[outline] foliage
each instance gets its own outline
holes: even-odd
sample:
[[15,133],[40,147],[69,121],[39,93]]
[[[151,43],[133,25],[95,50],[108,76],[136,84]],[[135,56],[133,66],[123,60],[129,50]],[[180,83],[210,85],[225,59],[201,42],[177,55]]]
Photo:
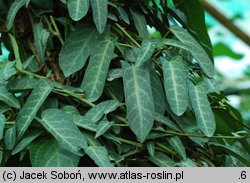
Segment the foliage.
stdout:
[[[249,128],[244,123],[239,113],[227,103],[214,78],[211,45],[204,23],[203,10],[198,0],[192,0],[194,6],[190,6],[186,1],[171,1],[91,0],[56,0],[52,1],[30,0],[19,0],[7,1],[1,0],[3,7],[0,21],[5,23],[1,28],[4,43],[10,52],[9,60],[0,63],[0,91],[0,150],[3,155],[0,161],[2,166],[146,166],[249,166]],[[153,27],[156,31],[152,32],[148,31],[148,27]],[[192,19],[199,15],[197,22]]]

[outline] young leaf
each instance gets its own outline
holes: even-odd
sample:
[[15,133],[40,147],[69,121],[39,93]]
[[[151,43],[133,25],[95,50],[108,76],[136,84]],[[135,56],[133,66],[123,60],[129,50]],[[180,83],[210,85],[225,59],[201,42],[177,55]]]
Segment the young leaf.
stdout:
[[89,7],[89,0],[68,0],[67,5],[70,17],[75,21],[77,21],[81,19],[87,14]]
[[23,106],[19,112],[16,119],[17,131],[17,138],[20,139],[29,126],[36,114],[39,109],[43,103],[46,99],[50,92],[51,92],[52,88],[49,83],[45,80],[40,80],[38,86],[33,90]]
[[36,130],[32,130],[34,131],[27,131],[30,133],[27,133],[27,135],[23,137],[21,141],[17,144],[11,153],[13,155],[17,154],[18,153],[24,149],[33,141],[40,135],[41,135],[42,131],[38,130],[40,131]]
[[181,156],[184,161],[188,160],[187,159],[187,157],[186,153],[185,148],[182,143],[179,137],[170,137],[168,140],[172,148]]
[[203,82],[196,85],[192,82],[193,81],[188,80],[188,87],[191,103],[194,110],[197,123],[197,124],[200,129],[206,136],[210,137],[214,134],[216,127],[216,125],[214,115],[211,109],[210,104],[207,97],[207,93],[205,87],[205,83]]
[[155,153],[154,157],[149,157],[149,160],[152,161],[152,162],[160,167],[173,167],[175,164],[175,162],[166,155],[164,153],[160,152],[155,152]]
[[113,127],[111,126],[115,123],[114,122],[110,122],[106,120],[102,120],[104,121],[101,121],[98,125],[96,133],[95,138],[97,138],[102,135],[111,127]]
[[[0,141],[3,137],[3,135],[5,124],[5,116],[4,115],[0,113]],[[1,162],[1,161],[0,160],[0,162]]]
[[108,153],[105,147],[103,146],[89,146],[85,151],[92,160],[94,160],[95,163],[100,167],[113,167],[113,164],[110,162]]
[[130,10],[130,11],[132,15],[134,23],[135,26],[138,32],[140,37],[143,38],[147,37],[148,36],[147,25],[146,19],[144,15],[138,12],[131,9]]
[[66,77],[67,77],[76,72],[80,70],[84,66],[87,59],[90,55],[94,49],[97,42],[97,36],[98,34],[95,29],[90,26],[84,26],[80,25],[82,26],[77,26],[75,31],[70,34],[68,38],[67,38],[63,47],[59,55],[59,64],[65,76]]
[[43,27],[42,23],[37,23],[33,25],[34,42],[35,42],[36,51],[39,57],[40,61],[44,62],[45,60],[45,54],[47,43],[47,39],[48,41],[49,35],[50,33],[44,28]]
[[10,150],[12,150],[13,149],[16,142],[16,126],[14,126],[10,127],[10,128],[6,130],[4,137],[4,141],[7,149]]
[[179,116],[183,114],[186,110],[188,105],[188,92],[186,82],[186,72],[183,60],[180,56],[175,56],[177,57],[173,57],[170,61],[167,60],[163,57],[161,57],[163,67],[164,83],[165,90],[167,99],[169,103],[171,109],[175,114]]
[[153,141],[149,141],[147,144],[147,148],[148,152],[151,157],[154,157],[155,153],[155,145]]
[[113,54],[115,47],[115,41],[110,38],[105,38],[104,40],[100,41],[97,45],[95,49],[95,52],[92,53],[83,81],[81,87],[86,93],[86,98],[92,102],[97,100],[102,94],[106,79],[109,67]]
[[0,101],[2,101],[12,107],[20,109],[18,108],[20,108],[20,104],[17,98],[11,93],[7,90],[6,86],[0,86]]
[[141,143],[143,142],[148,134],[151,130],[153,125],[155,111],[154,106],[153,98],[151,88],[149,73],[149,69],[144,65],[139,67],[131,66],[126,63],[122,63],[122,67],[124,70],[124,74],[123,78],[125,98],[127,109],[127,116],[130,127],[137,137]]
[[138,66],[143,64],[143,63],[148,61],[151,57],[154,52],[155,48],[155,43],[154,45],[153,41],[148,40],[144,40],[142,43],[141,48],[139,54],[137,58],[136,65]]
[[188,32],[188,31],[178,26],[172,26],[171,25],[170,30],[181,42],[189,47],[189,50],[195,58],[199,64],[203,72],[210,78],[212,78],[214,75],[214,67],[212,62],[207,54],[204,50],[199,44]]
[[93,14],[93,19],[95,23],[97,29],[99,33],[103,33],[104,30],[106,26],[108,14],[108,0],[90,0],[91,5]]
[[75,155],[68,151],[67,151],[60,147],[60,145],[54,140],[41,140],[35,142],[31,144],[29,152],[30,152],[30,157],[31,163],[33,167],[75,167],[77,166],[80,159],[80,157]]
[[87,141],[85,137],[84,136],[73,122],[70,116],[66,113],[61,110],[57,109],[47,109],[49,110],[45,110],[42,114],[42,120],[38,120],[46,129],[50,134],[54,136],[58,143],[65,149],[77,155],[81,156],[82,155],[81,148],[85,149],[87,146]]
[[10,9],[9,9],[7,17],[6,24],[7,29],[11,29],[12,28],[15,17],[20,8],[24,7],[23,6],[28,4],[30,0],[15,0],[11,5]]
[[156,71],[154,70],[153,69],[150,73],[150,80],[152,89],[152,93],[154,102],[154,107],[156,112],[163,115],[165,113],[166,107],[166,101],[165,94],[163,88],[161,80],[158,75]]

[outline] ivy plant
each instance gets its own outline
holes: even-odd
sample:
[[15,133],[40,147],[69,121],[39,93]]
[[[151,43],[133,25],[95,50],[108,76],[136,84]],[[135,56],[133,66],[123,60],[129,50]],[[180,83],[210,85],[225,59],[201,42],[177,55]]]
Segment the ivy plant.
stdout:
[[249,126],[244,123],[238,111],[228,104],[227,100],[214,77],[214,70],[212,50],[204,21],[204,11],[198,0],[183,1],[179,0],[72,0],[12,0],[8,1],[0,0],[1,8],[1,40],[10,53],[8,60],[0,61],[0,162],[2,166],[103,166],[107,167],[120,166],[250,166]]

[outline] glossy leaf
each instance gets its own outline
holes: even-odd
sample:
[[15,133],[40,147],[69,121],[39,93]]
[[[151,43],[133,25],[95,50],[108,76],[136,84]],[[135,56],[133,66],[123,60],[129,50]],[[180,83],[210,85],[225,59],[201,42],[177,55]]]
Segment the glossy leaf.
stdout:
[[142,42],[141,48],[139,54],[137,58],[136,63],[137,66],[141,65],[149,60],[154,52],[155,48],[155,44],[151,41],[150,40],[146,40]]
[[184,161],[188,160],[187,159],[187,157],[186,153],[185,148],[182,143],[180,138],[178,137],[170,137],[168,140],[172,148],[181,156]]
[[113,164],[110,162],[108,153],[105,147],[101,146],[89,146],[85,151],[92,160],[100,167],[113,167]]
[[144,38],[148,36],[147,25],[146,19],[144,15],[138,12],[131,9],[130,8],[130,12],[131,12],[134,23],[135,26],[138,32],[140,37]]
[[49,94],[52,90],[52,88],[49,83],[45,80],[40,80],[38,85],[31,93],[23,106],[19,112],[16,119],[17,131],[17,138],[20,139],[29,126],[36,114],[39,109],[43,103],[46,99]]
[[34,131],[27,131],[30,132],[26,134],[28,135],[25,135],[15,147],[11,153],[13,155],[17,154],[18,153],[24,149],[28,146],[29,146],[31,142],[35,140],[40,134],[41,136],[42,131],[32,130]]
[[212,78],[214,75],[214,67],[212,62],[207,54],[204,50],[199,44],[188,32],[188,31],[178,26],[171,26],[170,29],[171,32],[184,44],[189,47],[189,50],[195,58],[199,64],[202,70],[208,77]]
[[13,127],[8,128],[5,133],[4,138],[4,140],[6,147],[8,150],[12,150],[14,148],[16,141],[16,126],[11,126]]
[[37,167],[75,167],[77,166],[80,159],[80,157],[75,155],[68,151],[67,151],[60,147],[60,145],[54,140],[41,140],[35,142],[31,144],[29,152],[30,152],[30,158],[32,166]]
[[150,79],[152,91],[153,98],[155,111],[160,114],[164,114],[165,112],[166,106],[166,102],[165,104],[166,99],[164,91],[161,80],[156,71],[154,70],[152,70],[150,74]]
[[20,104],[17,98],[11,93],[7,90],[6,86],[0,86],[0,101],[2,101],[9,105],[10,106],[16,108],[20,108]]
[[16,15],[20,8],[24,7],[23,6],[28,4],[30,0],[15,0],[11,5],[11,6],[8,12],[6,24],[7,29],[11,29],[13,25],[15,17],[16,17]]
[[82,83],[81,87],[86,93],[86,98],[92,102],[97,100],[101,95],[103,91],[108,71],[115,47],[115,41],[110,38],[105,38],[104,40],[100,41],[97,45],[95,49],[95,52],[91,55],[89,63]]
[[152,93],[151,89],[149,73],[149,69],[144,65],[138,67],[129,65],[123,62],[122,68],[124,69],[124,74],[123,78],[125,97],[126,104],[127,110],[127,116],[130,128],[136,135],[140,142],[143,142],[148,134],[152,128],[154,119],[154,105]]
[[107,132],[108,129],[111,128],[114,123],[115,122],[106,121],[108,120],[104,120],[102,121],[98,124],[98,125],[96,133],[95,138],[97,138],[102,135],[106,132]]
[[4,130],[5,124],[5,116],[4,115],[0,113],[0,141],[3,137]]
[[86,25],[84,26],[80,26],[76,27],[76,30],[72,32],[66,40],[64,45],[59,55],[59,64],[65,76],[66,77],[67,77],[76,72],[80,70],[84,66],[86,61],[92,52],[97,42],[97,34],[98,34],[95,29],[90,26]]
[[81,148],[85,149],[87,146],[87,141],[84,136],[73,122],[73,121],[69,115],[61,110],[57,109],[47,109],[49,110],[45,110],[42,114],[42,120],[39,121],[51,135],[53,135],[57,141],[61,146],[63,148],[77,155],[81,156],[82,154]]
[[99,33],[103,33],[104,30],[106,26],[108,14],[108,0],[90,0],[92,10],[93,14],[93,19],[95,23],[97,29]]
[[173,167],[175,164],[175,162],[166,155],[164,153],[160,152],[155,152],[155,153],[154,157],[149,157],[149,160],[153,162],[155,164],[160,167]]
[[89,0],[68,0],[67,5],[69,12],[70,17],[75,21],[77,21],[81,19],[87,14],[89,7]]
[[186,110],[188,105],[188,92],[186,82],[186,73],[184,64],[182,58],[179,56],[175,56],[177,57],[174,57],[169,61],[162,57],[162,63],[164,79],[164,86],[167,99],[171,109],[175,114],[179,116],[183,114]]
[[191,81],[189,79],[188,84],[188,86],[190,98],[193,109],[194,110],[197,123],[197,124],[200,129],[204,134],[205,135],[209,137],[213,135],[215,131],[216,127],[216,125],[214,115],[211,109],[210,104],[207,97],[207,94],[204,83],[203,82],[196,85]]

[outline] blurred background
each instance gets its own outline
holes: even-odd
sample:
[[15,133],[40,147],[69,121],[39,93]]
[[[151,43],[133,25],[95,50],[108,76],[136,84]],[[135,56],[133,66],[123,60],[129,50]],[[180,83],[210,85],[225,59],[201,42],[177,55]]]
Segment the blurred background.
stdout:
[[[223,16],[238,27],[246,34],[250,37],[250,0],[207,0],[206,2],[211,6],[210,9],[206,6],[206,21],[209,33],[213,46],[214,53],[215,59],[215,66],[217,71],[216,78],[219,82],[222,90],[225,90],[225,93],[229,99],[229,103],[240,111],[245,121],[250,125],[250,48],[249,44],[245,43],[237,36],[233,33],[220,22],[218,21],[218,17],[214,18],[215,16],[209,15],[217,12]],[[0,52],[0,61],[7,59],[8,51],[1,45],[2,52]]]

